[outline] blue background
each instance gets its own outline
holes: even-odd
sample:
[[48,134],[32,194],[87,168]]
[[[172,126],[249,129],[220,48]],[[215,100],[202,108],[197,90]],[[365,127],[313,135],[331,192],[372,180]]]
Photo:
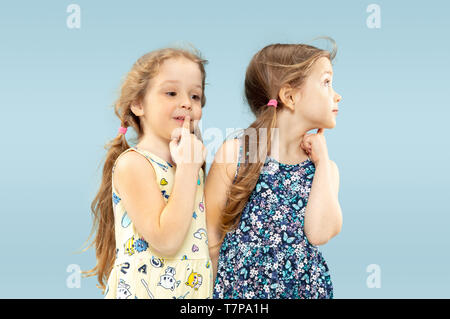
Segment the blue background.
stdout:
[[[137,58],[151,50],[187,42],[194,44],[210,62],[207,67],[207,104],[204,109],[203,128],[216,127],[220,129],[246,127],[253,119],[243,100],[243,82],[246,66],[255,52],[271,42],[306,43],[316,36],[331,36],[338,44],[338,53],[334,63],[334,88],[343,96],[335,129],[325,131],[329,153],[340,169],[340,199],[344,220],[342,233],[320,248],[329,265],[337,298],[449,298],[449,203],[450,187],[448,125],[450,113],[449,92],[449,4],[443,1],[319,1],[258,1],[126,1],[17,1],[0,4],[0,100],[2,124],[0,171],[1,226],[0,237],[0,298],[102,298],[94,278],[82,279],[80,288],[68,288],[66,281],[70,274],[65,269],[75,263],[85,270],[95,266],[94,250],[78,254],[90,232],[91,222],[90,204],[99,186],[104,144],[115,136],[120,123],[113,113],[112,105],[118,94],[121,80]],[[73,2],[81,7],[81,29],[69,29],[66,24],[67,8]],[[367,8],[373,2],[381,7],[381,29],[371,29],[366,26]],[[381,268],[381,288],[368,288],[366,267],[375,263]],[[327,48],[327,43],[321,40],[309,44]]]

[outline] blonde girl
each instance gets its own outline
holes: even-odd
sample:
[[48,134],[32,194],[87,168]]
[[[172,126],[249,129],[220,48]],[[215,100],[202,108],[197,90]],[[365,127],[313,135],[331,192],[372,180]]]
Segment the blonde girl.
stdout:
[[[198,136],[192,134],[202,116],[202,109],[205,104],[205,61],[196,54],[187,50],[167,48],[146,54],[137,60],[123,82],[119,99],[115,105],[115,112],[121,123],[118,135],[107,146],[107,152],[100,189],[92,203],[92,210],[94,217],[95,244],[97,264],[87,275],[98,275],[99,286],[105,291],[105,298],[210,298],[212,291],[212,270],[208,250],[203,192],[206,149]],[[137,133],[137,145],[130,147],[125,136],[129,126]]]

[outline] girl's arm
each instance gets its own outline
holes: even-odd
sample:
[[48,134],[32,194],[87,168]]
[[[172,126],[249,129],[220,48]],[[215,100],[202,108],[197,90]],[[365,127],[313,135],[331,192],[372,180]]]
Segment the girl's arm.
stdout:
[[322,245],[326,243],[340,232],[342,225],[342,213],[338,199],[339,183],[339,172],[336,163],[328,159],[315,163],[316,168],[312,185],[305,213],[305,220],[304,229],[309,242],[314,245]]
[[220,147],[215,156],[214,162],[212,164],[207,176],[204,193],[205,194],[206,216],[209,250],[210,256],[213,266],[214,283],[216,277],[219,254],[223,235],[220,227],[222,210],[224,210],[228,196],[229,189],[232,184],[236,172],[239,153],[239,141],[236,139],[227,141]]
[[135,152],[128,152],[121,157],[117,163],[114,173],[114,183],[121,198],[125,209],[130,218],[133,222],[138,233],[157,251],[163,256],[169,257],[175,255],[183,243],[192,219],[198,176],[198,169],[191,165],[179,165],[176,170],[172,192],[166,205],[156,180],[156,176],[152,165],[141,155]]

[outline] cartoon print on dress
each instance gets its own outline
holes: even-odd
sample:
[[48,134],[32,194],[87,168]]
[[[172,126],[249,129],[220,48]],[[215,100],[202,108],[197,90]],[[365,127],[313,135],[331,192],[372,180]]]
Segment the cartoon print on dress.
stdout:
[[164,198],[168,199],[169,198],[169,194],[166,194],[168,193],[164,190],[161,191],[161,192]]
[[157,258],[154,256],[153,255],[150,261],[151,265],[156,268],[162,268],[164,265],[164,261],[166,261],[162,258]]
[[204,203],[202,202],[199,203],[199,208],[201,212],[204,212]]
[[147,274],[147,266],[148,265],[144,264],[142,266],[138,268],[138,272],[145,274]]
[[207,233],[205,229],[204,228],[200,228],[192,235],[196,238],[201,240],[204,234],[205,240],[206,238],[205,243],[208,244],[207,235]]
[[195,211],[193,213],[193,218],[196,219],[197,217],[197,215]]
[[168,266],[166,270],[165,271],[165,275],[160,276],[160,281],[157,286],[160,286],[166,289],[169,289],[173,291],[179,285],[181,281],[176,281],[175,274],[176,273],[175,268]]
[[150,299],[154,299],[154,297],[149,288],[147,282],[143,279],[141,279],[141,282],[145,288]]
[[193,244],[192,248],[192,252],[194,252],[194,253],[199,251],[199,247],[197,245]]
[[186,292],[184,295],[177,297],[173,296],[172,299],[185,299],[185,298],[189,293],[190,292]]
[[124,245],[124,253],[130,255],[128,256],[132,256],[135,252],[141,253],[140,252],[146,251],[148,247],[148,243],[142,238],[135,240],[134,235],[129,239],[128,239]]
[[150,160],[155,163],[166,172],[167,172],[168,168],[168,166],[166,165],[164,165],[156,161],[149,157]]
[[123,274],[127,274],[127,272],[130,268],[130,263],[128,262],[124,262],[126,263],[122,263],[120,266],[120,270]]
[[141,252],[146,251],[149,245],[148,244],[143,238],[140,238],[134,242],[134,246],[136,251],[140,253]]
[[118,195],[113,192],[113,201],[115,205],[116,205],[120,202],[121,198],[117,196]]
[[201,286],[202,282],[202,275],[198,273],[197,273],[192,270],[188,277],[186,282],[185,284],[190,287],[197,291],[200,286]]
[[131,224],[131,220],[128,215],[127,212],[124,212],[121,222],[121,226],[124,228],[126,228]]
[[167,180],[164,178],[162,178],[160,182],[160,185],[164,186],[168,184]]
[[206,263],[206,265],[205,265],[207,269],[209,269],[211,264],[210,263],[209,259]]
[[124,254],[129,254],[127,255],[131,256],[135,253],[134,248],[134,236],[133,236],[125,242],[124,247]]
[[126,299],[131,296],[131,292],[129,290],[130,286],[122,279],[120,279],[117,290],[117,299]]

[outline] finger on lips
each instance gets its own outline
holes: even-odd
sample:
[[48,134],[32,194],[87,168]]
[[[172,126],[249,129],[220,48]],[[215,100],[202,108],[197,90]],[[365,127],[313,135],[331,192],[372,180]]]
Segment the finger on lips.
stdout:
[[190,116],[186,115],[188,116],[185,116],[184,122],[183,124],[183,128],[187,129],[190,134]]

